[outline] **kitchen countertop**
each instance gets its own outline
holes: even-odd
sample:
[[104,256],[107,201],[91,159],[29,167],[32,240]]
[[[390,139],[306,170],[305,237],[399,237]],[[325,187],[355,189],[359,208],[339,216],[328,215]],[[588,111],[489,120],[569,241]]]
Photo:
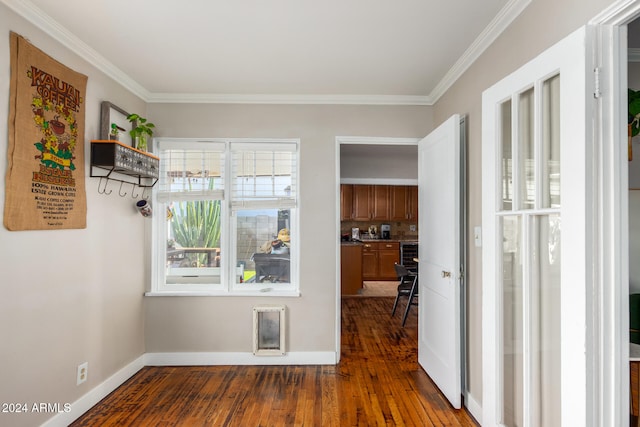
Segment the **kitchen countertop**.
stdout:
[[363,239],[359,241],[341,241],[341,244],[346,245],[353,245],[362,244],[370,242],[377,242],[400,243],[413,243],[417,244],[419,240],[415,239]]

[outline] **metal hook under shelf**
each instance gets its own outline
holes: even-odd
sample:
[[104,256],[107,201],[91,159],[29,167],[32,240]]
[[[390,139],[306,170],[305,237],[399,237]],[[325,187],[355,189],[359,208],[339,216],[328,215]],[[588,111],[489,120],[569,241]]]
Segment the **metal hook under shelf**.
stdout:
[[132,190],[131,195],[133,199],[137,199],[140,195],[141,194],[134,194],[134,193],[136,186],[135,184],[132,184]]
[[[104,194],[108,195],[112,193],[113,189],[108,192],[106,192],[107,187],[109,180],[107,177],[106,179],[102,177],[101,176],[98,185],[98,193],[100,194]],[[102,187],[102,191],[100,188],[103,181],[103,179],[105,179],[105,183],[103,189]]]
[[146,200],[148,201],[150,197],[151,187],[144,187],[143,190],[142,195],[142,199]]
[[120,186],[119,193],[117,193],[121,196],[119,197],[125,197],[127,194],[127,192],[122,193],[122,186],[124,182],[122,181],[120,182]]

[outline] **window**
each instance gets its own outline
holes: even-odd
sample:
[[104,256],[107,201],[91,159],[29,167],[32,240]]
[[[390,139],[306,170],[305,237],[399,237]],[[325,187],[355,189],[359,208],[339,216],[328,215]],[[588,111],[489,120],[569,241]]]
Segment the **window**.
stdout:
[[233,295],[272,292],[276,294],[297,294],[297,211],[298,141],[286,140],[222,140],[214,139],[203,141],[159,138],[155,141],[160,163],[160,179],[153,193],[155,209],[153,231],[154,263],[152,285],[152,293]]

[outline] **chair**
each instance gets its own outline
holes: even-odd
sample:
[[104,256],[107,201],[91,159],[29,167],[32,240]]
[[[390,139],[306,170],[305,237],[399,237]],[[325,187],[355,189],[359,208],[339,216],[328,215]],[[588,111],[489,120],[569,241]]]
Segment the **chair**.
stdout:
[[399,280],[399,283],[397,288],[397,292],[392,311],[392,317],[394,316],[400,297],[407,297],[407,302],[402,322],[402,326],[404,327],[411,305],[417,305],[417,302],[414,302],[414,298],[418,296],[418,277],[417,273],[409,271],[404,265],[394,264],[394,267]]
[[637,344],[640,344],[640,293],[629,294],[629,306],[630,314],[629,318],[630,334],[630,342]]

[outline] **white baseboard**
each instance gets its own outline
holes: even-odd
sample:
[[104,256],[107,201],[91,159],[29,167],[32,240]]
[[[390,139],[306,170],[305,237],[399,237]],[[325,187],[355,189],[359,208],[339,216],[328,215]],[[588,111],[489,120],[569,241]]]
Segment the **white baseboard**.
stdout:
[[41,427],[66,427],[91,408],[110,393],[121,385],[138,371],[144,367],[144,354],[124,367],[107,379],[71,404],[71,408],[69,412],[62,412],[46,421]]
[[483,418],[482,417],[482,407],[473,397],[470,393],[466,392],[465,397],[466,407],[470,414],[474,417],[477,422],[481,423]]
[[337,357],[335,352],[289,352],[282,356],[256,356],[252,353],[244,352],[178,352],[174,353],[149,353],[145,354],[145,366],[182,366],[197,365],[201,366],[214,365],[335,365],[337,362]]

